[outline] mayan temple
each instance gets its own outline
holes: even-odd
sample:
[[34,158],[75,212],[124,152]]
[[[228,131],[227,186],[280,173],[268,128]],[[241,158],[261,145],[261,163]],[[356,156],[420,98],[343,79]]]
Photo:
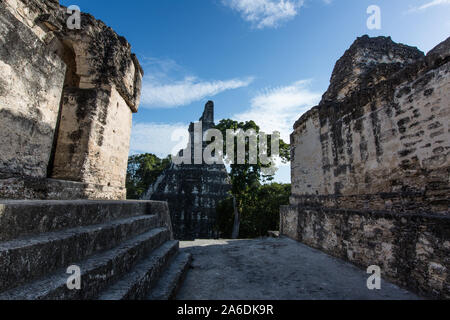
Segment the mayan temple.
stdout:
[[[143,199],[167,201],[169,206],[173,225],[175,238],[180,240],[211,239],[215,238],[219,235],[215,229],[216,215],[216,206],[223,200],[229,197],[230,186],[226,169],[224,164],[205,164],[203,157],[203,151],[207,144],[203,141],[201,150],[195,150],[194,142],[195,136],[195,124],[191,123],[189,129],[190,142],[188,148],[191,148],[190,164],[171,164],[150,188]],[[201,126],[201,134],[214,127],[214,103],[210,100],[206,105],[202,116],[197,124]],[[201,152],[202,158],[196,165],[196,153]],[[181,156],[183,151],[180,151]]]

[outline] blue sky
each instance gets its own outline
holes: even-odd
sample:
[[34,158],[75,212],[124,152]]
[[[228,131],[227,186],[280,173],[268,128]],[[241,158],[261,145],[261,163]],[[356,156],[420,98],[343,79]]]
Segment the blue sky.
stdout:
[[[427,52],[450,35],[450,0],[223,0],[131,0],[127,2],[106,0],[61,0],[62,5],[78,5],[82,11],[87,12],[102,20],[130,42],[145,71],[142,100],[139,112],[134,116],[131,149],[132,153],[152,152],[160,156],[169,154],[177,142],[171,140],[172,132],[186,128],[190,121],[199,120],[206,100],[214,100],[216,107],[216,121],[226,117],[241,120],[254,120],[267,132],[280,131],[283,138],[287,140],[293,124],[303,113],[319,102],[321,96],[328,86],[331,73],[336,61],[358,36],[366,34],[373,36],[383,35],[392,37],[394,41],[416,46],[423,51]],[[368,30],[366,22],[369,17],[367,9],[372,4],[381,8],[381,30]],[[289,182],[289,165],[280,168],[276,181]]]

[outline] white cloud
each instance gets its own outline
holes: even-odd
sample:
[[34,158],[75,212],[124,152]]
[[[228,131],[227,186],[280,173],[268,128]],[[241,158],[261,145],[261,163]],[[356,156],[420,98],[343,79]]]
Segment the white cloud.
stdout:
[[161,75],[165,75],[171,72],[176,71],[180,71],[184,69],[173,60],[169,58],[160,58],[156,57],[142,56],[140,59],[140,63],[142,67],[143,67],[153,75],[156,74]]
[[134,123],[132,129],[132,133],[130,145],[130,154],[152,153],[162,158],[172,153],[173,149],[180,143],[180,140],[172,140],[173,134],[179,133],[183,133],[187,134],[188,128],[188,124],[180,123],[171,124],[163,123]]
[[155,108],[171,108],[190,104],[190,103],[212,97],[222,92],[229,90],[248,86],[253,81],[252,77],[241,79],[237,78],[223,81],[222,80],[210,81],[201,81],[194,77],[187,77],[180,81],[173,81],[168,83],[162,81],[162,77],[156,77],[144,77],[142,89],[142,96],[141,100],[144,107]]
[[[232,118],[241,121],[253,120],[260,126],[262,130],[268,133],[275,131],[279,131],[283,140],[289,143],[289,136],[292,131],[293,124],[304,113],[319,102],[321,94],[312,91],[309,87],[310,80],[302,80],[294,83],[288,86],[268,89],[254,97],[251,101],[251,107],[246,111],[233,115]],[[187,133],[188,124],[184,123],[176,123],[172,124],[164,123],[135,123],[132,128],[131,147],[130,145],[131,154],[142,153],[153,153],[160,157],[165,157],[173,152],[183,148],[186,144],[186,139],[183,143],[182,139],[172,140],[174,133],[178,138],[181,133]],[[290,179],[290,173],[289,164],[276,163],[279,169],[275,176],[275,181],[288,183]]]
[[271,133],[278,130],[281,134],[281,138],[289,144],[289,137],[294,124],[302,114],[309,110],[313,106],[317,105],[321,98],[321,94],[311,91],[309,87],[310,80],[302,80],[294,83],[288,86],[269,89],[262,93],[254,97],[251,101],[251,105],[250,109],[241,113],[234,115],[233,119],[240,121],[254,120],[265,133]]
[[223,0],[222,2],[227,6],[235,10],[240,13],[243,19],[251,23],[255,27],[259,29],[277,27],[281,22],[289,20],[293,18],[298,14],[298,10],[303,6],[304,0]]
[[432,0],[434,1],[430,1],[420,6],[418,6],[414,7],[407,11],[409,13],[423,11],[429,8],[441,5],[448,5],[450,4],[450,0]]
[[196,101],[203,100],[206,98],[210,98],[222,92],[247,86],[253,81],[252,77],[223,80],[203,81],[194,76],[190,75],[184,68],[171,59],[167,58],[163,58],[147,57],[141,57],[142,65],[145,70],[145,76],[143,80],[141,100],[143,108],[172,108],[186,105]]

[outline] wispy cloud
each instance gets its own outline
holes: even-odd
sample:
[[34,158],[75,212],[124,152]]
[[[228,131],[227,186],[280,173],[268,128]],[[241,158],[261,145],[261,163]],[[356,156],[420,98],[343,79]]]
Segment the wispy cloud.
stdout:
[[192,75],[181,66],[171,59],[165,58],[141,57],[142,65],[145,70],[146,75],[143,80],[141,100],[143,108],[172,108],[187,105],[193,102],[212,97],[225,91],[248,86],[253,81],[253,77],[238,78],[223,80],[212,80],[210,81],[202,80]]
[[174,149],[176,149],[178,145],[184,145],[178,149],[184,148],[185,143],[181,143],[182,139],[180,138],[182,135],[187,136],[188,134],[188,124],[180,123],[169,124],[167,123],[135,123],[133,125],[130,146],[130,154],[152,153],[162,158],[172,153]]
[[190,104],[190,103],[201,100],[207,97],[209,98],[228,90],[235,89],[248,86],[253,81],[252,77],[241,79],[237,78],[228,80],[202,81],[194,77],[187,77],[180,81],[172,81],[169,83],[163,83],[159,80],[162,80],[153,78],[144,78],[142,90],[142,102],[144,107],[157,108],[171,108]]
[[303,6],[304,2],[303,0],[222,0],[223,4],[235,10],[240,13],[243,19],[251,23],[256,29],[271,28],[279,26],[283,22],[287,21],[293,18],[298,14],[298,10]]
[[441,5],[450,5],[450,0],[432,0],[434,1],[429,1],[426,3],[420,6],[413,7],[408,10],[407,13],[418,12],[423,11],[432,7],[438,6]]
[[310,80],[300,80],[288,86],[269,89],[254,97],[251,101],[251,106],[249,110],[234,115],[233,118],[239,121],[243,121],[254,120],[260,126],[262,130],[268,133],[275,131],[279,131],[283,140],[289,143],[289,136],[292,130],[293,125],[300,116],[320,101],[321,94],[310,90]]

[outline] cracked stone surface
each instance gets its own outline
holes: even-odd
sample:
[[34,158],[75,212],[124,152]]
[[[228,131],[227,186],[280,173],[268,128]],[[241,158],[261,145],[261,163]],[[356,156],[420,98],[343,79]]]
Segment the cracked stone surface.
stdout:
[[369,274],[347,262],[340,260],[288,238],[268,238],[252,240],[207,240],[185,241],[180,243],[181,251],[193,253],[193,263],[177,296],[177,300],[219,300],[223,299],[236,300],[246,299],[259,300],[327,300],[331,299],[346,300],[354,299],[361,300],[415,300],[421,298],[416,295],[386,281],[382,281],[381,290],[369,291],[366,284]]

